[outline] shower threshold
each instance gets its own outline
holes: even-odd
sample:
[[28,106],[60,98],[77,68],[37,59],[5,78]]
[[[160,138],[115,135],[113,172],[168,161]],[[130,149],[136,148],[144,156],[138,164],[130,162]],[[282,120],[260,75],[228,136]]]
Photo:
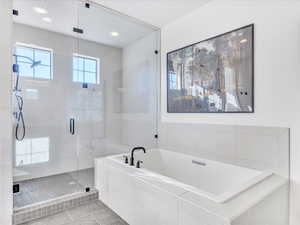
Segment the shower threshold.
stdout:
[[88,192],[79,192],[70,194],[53,199],[41,202],[26,206],[20,208],[14,209],[13,218],[13,225],[17,225],[27,223],[39,219],[57,214],[68,210],[74,208],[97,201],[99,197],[98,194],[98,190],[93,189]]

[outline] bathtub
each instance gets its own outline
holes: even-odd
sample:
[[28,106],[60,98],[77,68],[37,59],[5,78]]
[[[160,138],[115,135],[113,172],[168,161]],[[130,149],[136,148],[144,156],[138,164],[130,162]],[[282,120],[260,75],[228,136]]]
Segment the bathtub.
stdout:
[[[135,161],[142,159],[143,163],[140,170],[137,170],[136,175],[147,180],[158,180],[162,182],[170,183],[175,186],[179,187],[207,198],[218,203],[223,203],[268,177],[272,175],[272,173],[267,171],[261,171],[232,165],[200,158],[165,150],[155,149],[157,150],[150,150],[145,154],[141,152],[135,152]],[[111,159],[123,164],[124,160],[124,155],[120,155],[111,157]]]
[[[141,168],[137,168],[124,163],[124,155],[131,157],[125,154],[96,159],[96,164],[95,185],[99,192],[99,198],[127,221],[130,225],[139,224],[178,224],[179,215],[174,218],[163,212],[176,213],[180,213],[180,216],[184,216],[183,211],[179,212],[178,209],[186,206],[185,203],[189,202],[188,197],[193,200],[198,198],[209,208],[220,211],[221,216],[215,216],[215,213],[207,215],[207,210],[202,210],[203,207],[193,203],[192,205],[196,207],[196,216],[201,215],[205,218],[206,224],[218,225],[219,224],[231,224],[230,219],[223,221],[227,214],[235,207],[239,210],[247,205],[245,199],[240,197],[241,203],[234,202],[234,199],[248,190],[253,188],[264,181],[274,176],[271,172],[252,169],[205,159],[161,149],[151,149],[145,154],[141,152],[135,152],[135,162],[139,160],[143,161]],[[253,190],[252,196],[249,198],[249,202],[261,195],[268,188],[262,190]],[[195,223],[183,222],[181,224],[193,224]],[[188,218],[192,217],[190,213],[186,217]],[[225,208],[229,206],[229,210]],[[234,216],[227,216],[230,218]]]

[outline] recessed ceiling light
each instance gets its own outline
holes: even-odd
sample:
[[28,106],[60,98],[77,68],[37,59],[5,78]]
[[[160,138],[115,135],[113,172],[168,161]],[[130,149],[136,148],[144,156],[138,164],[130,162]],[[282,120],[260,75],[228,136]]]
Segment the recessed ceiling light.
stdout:
[[119,37],[119,33],[117,32],[111,32],[111,36],[117,37],[118,35]]
[[239,42],[242,44],[248,42],[248,40],[246,39],[244,39]]
[[38,7],[33,7],[34,11],[40,14],[47,14],[48,13],[46,9]]
[[48,17],[46,17],[42,18],[43,21],[49,23],[53,22],[52,21],[52,19]]

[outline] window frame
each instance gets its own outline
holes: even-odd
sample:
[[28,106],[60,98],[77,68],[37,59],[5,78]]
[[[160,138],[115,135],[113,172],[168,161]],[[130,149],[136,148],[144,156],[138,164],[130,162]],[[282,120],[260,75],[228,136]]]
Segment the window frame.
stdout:
[[[46,51],[50,53],[50,66],[49,64],[50,70],[50,77],[49,79],[47,78],[36,77],[35,74],[35,72],[33,72],[33,76],[22,76],[20,73],[20,75],[22,78],[38,80],[53,80],[53,64],[54,60],[53,55],[54,50],[53,49],[40,46],[33,44],[28,44],[20,42],[16,42],[15,45],[15,50],[18,47],[30,48],[33,49],[33,53],[36,50]],[[41,64],[43,66],[47,66],[49,65],[45,65]]]
[[[100,58],[95,57],[81,54],[77,53],[73,53],[72,60],[72,81],[75,83],[79,83],[96,84],[100,84]],[[96,62],[96,81],[95,83],[91,83],[78,81],[74,81],[74,71],[80,71],[84,73],[87,72],[93,73],[90,71],[86,71],[85,68],[84,67],[82,71],[80,70],[76,70],[74,67],[74,57],[77,57],[85,59],[95,60]]]

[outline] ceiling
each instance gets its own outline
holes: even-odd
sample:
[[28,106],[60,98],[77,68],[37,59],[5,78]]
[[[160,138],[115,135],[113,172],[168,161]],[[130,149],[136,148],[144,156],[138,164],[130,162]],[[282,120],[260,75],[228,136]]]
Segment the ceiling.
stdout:
[[[142,24],[126,16],[111,12],[111,11],[94,3],[90,5],[90,9],[85,7],[85,2],[74,0],[13,0],[13,8],[19,10],[19,15],[14,17],[15,22],[32,26],[56,32],[61,33],[96,42],[118,47],[124,47],[154,31],[153,27]],[[73,27],[77,27],[84,30],[83,34],[73,33]],[[35,11],[33,7],[38,7],[47,11],[47,13],[42,14]],[[120,36],[112,36],[112,32],[117,32]]]
[[203,5],[212,0],[93,0],[93,1],[123,13],[141,20],[158,27],[162,27],[167,24],[189,13]]

